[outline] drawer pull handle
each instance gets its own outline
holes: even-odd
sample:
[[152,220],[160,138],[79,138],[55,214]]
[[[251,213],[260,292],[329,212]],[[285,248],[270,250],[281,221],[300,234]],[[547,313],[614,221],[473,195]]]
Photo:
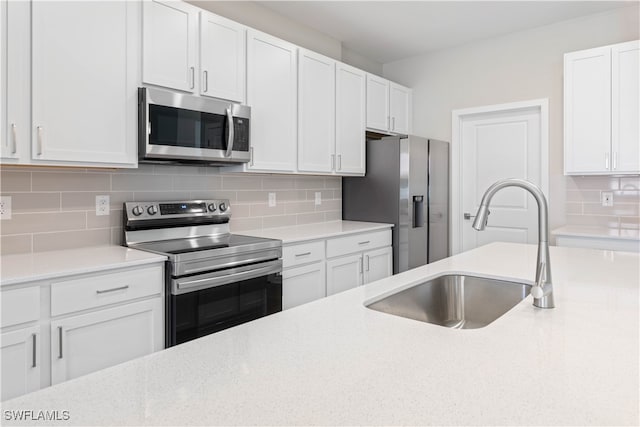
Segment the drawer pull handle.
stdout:
[[98,294],[101,294],[118,291],[120,290],[124,290],[129,288],[129,285],[124,285],[126,286],[123,286],[115,288],[103,290],[96,290],[97,295]]
[[59,328],[58,326],[59,344],[59,357],[57,358],[62,359],[63,357],[63,328],[60,326]]
[[35,368],[37,365],[36,357],[37,353],[36,346],[37,345],[36,341],[37,337],[35,333],[33,334],[32,335],[32,368]]
[[311,255],[311,252],[304,252],[306,253],[295,254],[296,257],[299,257]]
[[367,241],[359,242],[358,245],[362,245],[369,244],[370,242],[368,239]]

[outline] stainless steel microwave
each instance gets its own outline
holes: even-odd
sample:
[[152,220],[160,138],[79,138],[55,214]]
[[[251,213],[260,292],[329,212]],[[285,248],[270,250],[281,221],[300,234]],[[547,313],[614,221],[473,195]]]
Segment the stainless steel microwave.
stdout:
[[139,143],[139,160],[143,162],[164,163],[205,163],[218,165],[244,163],[250,161],[250,107],[222,100],[195,96],[151,88],[142,87],[138,89],[139,107],[138,117],[139,129],[138,139]]

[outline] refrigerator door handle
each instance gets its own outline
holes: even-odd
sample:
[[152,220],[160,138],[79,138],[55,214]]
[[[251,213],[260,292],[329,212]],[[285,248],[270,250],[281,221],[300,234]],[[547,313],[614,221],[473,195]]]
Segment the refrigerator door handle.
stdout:
[[413,228],[419,228],[424,226],[424,195],[417,195],[413,197]]

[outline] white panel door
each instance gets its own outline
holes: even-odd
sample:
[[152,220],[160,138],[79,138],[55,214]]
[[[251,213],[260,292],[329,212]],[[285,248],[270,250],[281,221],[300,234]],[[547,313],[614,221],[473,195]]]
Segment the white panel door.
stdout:
[[32,3],[32,110],[33,116],[32,159],[87,163],[135,165],[137,159],[135,133],[137,102],[135,67],[137,52],[135,35],[138,28],[139,4],[131,2],[60,2],[37,1]]
[[308,172],[331,172],[335,167],[335,113],[336,109],[335,88],[335,60],[304,49],[300,49],[298,59],[298,170]]
[[612,167],[614,172],[640,173],[640,44],[639,40],[612,46]]
[[322,298],[326,296],[326,271],[324,262],[319,262],[305,266],[288,269],[282,272],[283,286],[283,309],[285,310],[303,304]]
[[565,55],[564,62],[565,79],[564,86],[565,173],[570,174],[607,172],[611,169],[611,161],[610,157],[611,145],[611,47],[605,47],[570,53]]
[[366,72],[342,63],[336,63],[336,173],[341,174],[356,174],[361,175],[365,173],[366,165],[365,147],[366,117]]
[[387,132],[389,128],[389,81],[383,78],[371,74],[367,74],[366,83],[366,127]]
[[327,260],[326,264],[327,268],[327,296],[331,295],[354,288],[363,284],[363,269],[362,267],[363,259],[361,254],[355,254]]
[[134,303],[51,322],[51,365],[52,385],[124,362],[164,348],[164,340],[162,316],[162,298],[158,297],[150,300]]
[[254,30],[247,30],[247,67],[248,71],[247,88],[247,103],[252,107],[251,130],[251,146],[252,158],[248,166],[249,170],[282,171],[296,171],[297,147],[297,49],[295,45]]
[[39,327],[23,328],[16,331],[4,333],[0,335],[1,386],[1,399],[2,401],[22,395],[40,389],[40,353],[39,351],[40,339]]
[[[491,112],[469,116],[463,119],[461,141],[462,158],[461,171],[462,211],[474,217],[486,188],[498,180],[506,178],[522,178],[541,186],[541,161],[548,161],[541,158],[541,144],[540,111],[537,107],[526,109]],[[495,241],[526,243],[537,243],[537,205],[532,196],[521,188],[507,188],[498,192],[492,199],[488,224],[485,230],[480,232],[472,228],[473,218],[462,221],[462,252]]]
[[244,103],[245,99],[246,71],[246,27],[233,21],[204,11],[200,11],[200,93],[204,95]]
[[401,134],[410,134],[411,110],[411,89],[405,87],[392,82],[390,84],[390,131]]
[[143,2],[143,61],[142,82],[194,93],[196,89],[197,51],[197,29],[198,9],[182,1],[168,0],[149,0]]
[[364,284],[370,283],[390,276],[393,274],[393,252],[392,247],[387,247],[363,253],[364,255],[364,276],[363,280]]

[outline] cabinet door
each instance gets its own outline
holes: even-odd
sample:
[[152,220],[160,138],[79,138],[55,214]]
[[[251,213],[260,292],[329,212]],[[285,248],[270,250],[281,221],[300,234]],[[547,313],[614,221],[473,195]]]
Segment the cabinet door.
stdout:
[[198,9],[184,2],[178,1],[157,0],[143,1],[143,60],[142,79],[144,83],[152,84],[189,92],[195,92],[197,62],[196,64],[197,42],[197,13]]
[[331,172],[335,166],[335,61],[331,59],[307,50],[299,49],[298,120],[298,170],[308,172]]
[[305,266],[293,268],[283,271],[282,275],[283,281],[283,309],[287,309],[319,299],[326,296],[325,262],[318,262],[313,264]]
[[32,154],[33,160],[59,161],[136,166],[136,122],[137,100],[135,68],[137,53],[135,35],[138,28],[137,17],[140,5],[134,2],[59,2],[37,1],[32,3],[32,109],[33,115]]
[[368,283],[388,277],[393,274],[393,252],[391,247],[384,248],[364,253],[364,284]]
[[294,45],[255,30],[247,30],[247,59],[248,77],[247,86],[247,103],[252,107],[251,130],[251,161],[248,167],[251,170],[278,171],[295,171],[297,155],[296,147],[297,129],[297,49]]
[[200,11],[200,93],[204,95],[244,103],[245,99],[246,41],[246,29],[243,25],[227,19],[204,11]]
[[356,254],[333,259],[327,261],[327,296],[360,286],[363,280],[362,271],[362,254]]
[[2,48],[2,65],[0,69],[1,92],[0,107],[0,141],[2,162],[7,164],[26,163],[30,161],[31,126],[30,99],[31,95],[30,66],[31,57],[28,53],[30,49],[30,10],[31,6],[29,2],[4,2],[0,3],[0,36]]
[[158,297],[148,300],[67,318],[51,322],[51,367],[52,385],[124,362],[153,352],[163,348],[162,298]]
[[39,354],[40,336],[38,327],[33,327],[5,333],[0,335],[1,339],[0,345],[1,375],[2,379],[1,384],[1,399],[2,401],[22,395],[40,388],[40,358]]
[[612,167],[614,172],[640,173],[640,76],[640,41],[633,41],[612,46],[612,154],[613,158]]
[[611,50],[609,46],[566,54],[564,60],[564,114],[565,136],[565,173],[601,173],[609,171],[611,167],[611,160],[610,156],[611,148]]
[[373,129],[385,131],[389,131],[389,81],[383,78],[371,74],[367,74],[366,99],[366,126]]
[[339,62],[336,66],[336,173],[341,174],[356,174],[361,175],[365,173],[366,161],[365,155],[366,99],[366,72]]
[[401,134],[410,134],[411,108],[411,89],[402,86],[391,82],[390,87],[390,131]]

